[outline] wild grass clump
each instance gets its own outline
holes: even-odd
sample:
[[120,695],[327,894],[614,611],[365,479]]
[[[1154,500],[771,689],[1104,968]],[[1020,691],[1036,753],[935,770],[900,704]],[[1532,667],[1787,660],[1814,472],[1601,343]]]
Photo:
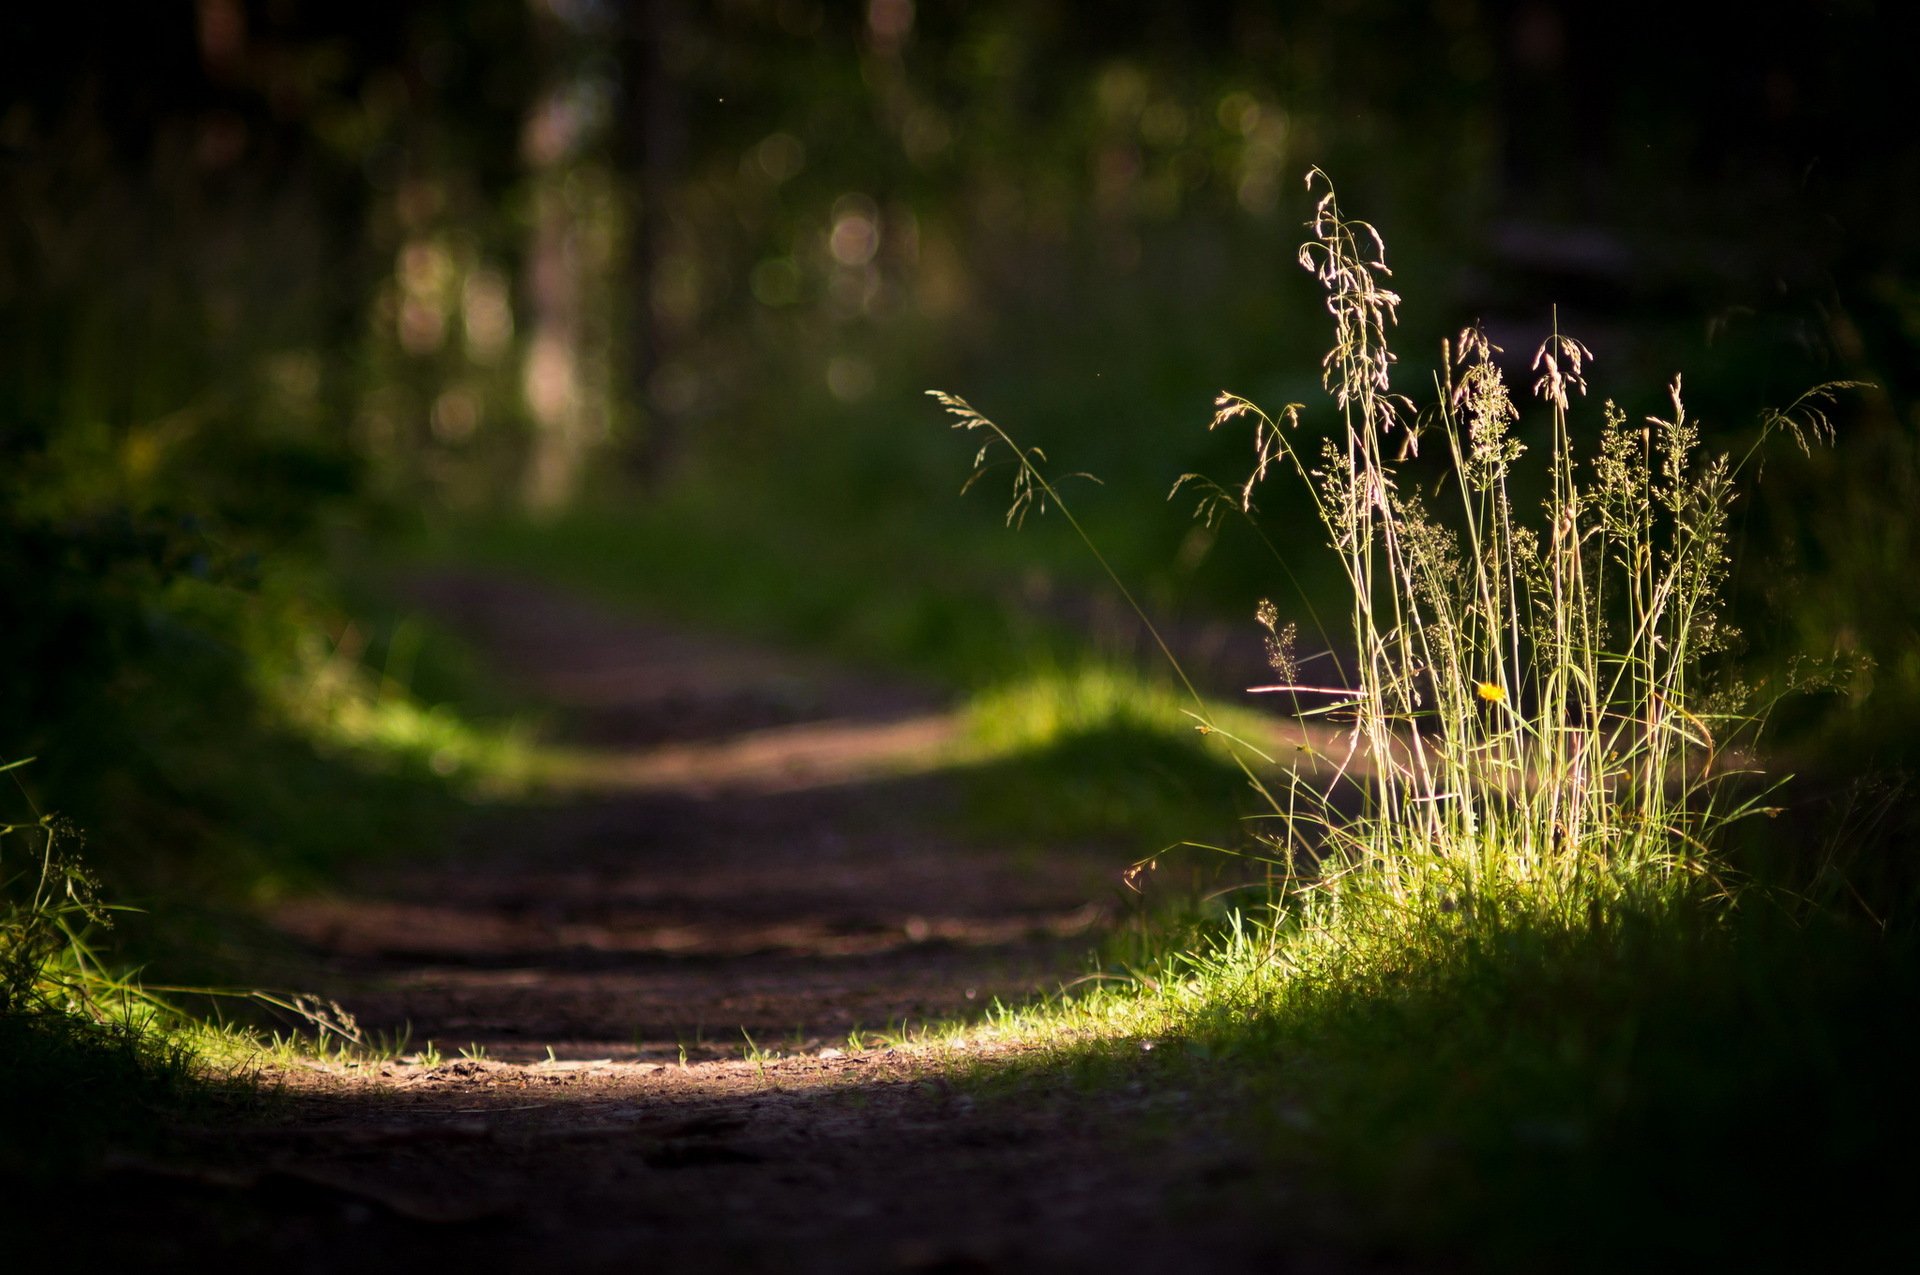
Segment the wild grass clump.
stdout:
[[[98,1022],[119,1022],[141,1030],[161,1016],[160,1007],[106,969],[96,958],[87,938],[88,932],[110,924],[109,909],[99,900],[97,882],[68,847],[78,835],[60,819],[47,815],[27,825],[0,824],[0,1015],[62,1013]],[[24,763],[15,762],[0,769],[9,771]]]
[[[1572,400],[1586,394],[1587,348],[1555,331],[1531,360],[1546,428],[1523,431],[1521,413],[1485,333],[1469,328],[1445,351],[1434,404],[1422,418],[1392,387],[1388,331],[1397,313],[1379,234],[1344,215],[1328,183],[1300,258],[1324,285],[1337,337],[1323,364],[1323,382],[1340,414],[1340,429],[1303,446],[1297,405],[1276,419],[1241,397],[1222,395],[1213,425],[1253,419],[1258,465],[1237,496],[1245,513],[1268,470],[1289,470],[1314,505],[1350,586],[1350,640],[1334,684],[1305,684],[1282,631],[1269,644],[1279,683],[1264,689],[1347,724],[1348,753],[1327,781],[1295,772],[1274,843],[1290,866],[1315,865],[1300,906],[1340,914],[1356,894],[1375,896],[1362,915],[1434,931],[1494,932],[1513,919],[1585,927],[1725,884],[1714,848],[1727,825],[1761,808],[1740,749],[1761,719],[1737,686],[1709,684],[1705,664],[1733,640],[1721,604],[1728,568],[1727,524],[1737,467],[1727,456],[1703,456],[1676,377],[1666,413],[1635,424],[1610,400],[1584,459],[1570,423]],[[1526,519],[1512,488],[1531,435],[1546,447],[1546,492],[1536,519]],[[1805,444],[1827,424],[1814,400],[1772,421]],[[1438,478],[1406,473],[1424,434],[1436,435],[1445,460]]]
[[[1277,682],[1257,689],[1339,727],[1344,751],[1272,778],[1248,772],[1271,806],[1258,835],[1271,847],[1285,897],[1280,909],[1298,933],[1402,947],[1406,935],[1490,935],[1513,923],[1590,927],[1673,901],[1726,893],[1729,877],[1715,849],[1729,825],[1766,808],[1749,749],[1765,708],[1712,664],[1737,638],[1722,609],[1729,564],[1727,524],[1742,461],[1704,453],[1676,376],[1665,412],[1635,424],[1610,400],[1584,446],[1572,421],[1592,354],[1557,330],[1534,353],[1532,391],[1545,421],[1527,422],[1485,332],[1471,327],[1445,346],[1432,404],[1424,409],[1393,389],[1389,334],[1399,309],[1378,231],[1343,214],[1331,185],[1316,169],[1308,183],[1324,187],[1299,259],[1323,284],[1336,335],[1321,372],[1338,421],[1331,431],[1307,430],[1301,403],[1271,414],[1240,395],[1221,394],[1212,427],[1251,421],[1257,463],[1232,489],[1189,473],[1174,488],[1200,492],[1202,515],[1254,514],[1256,497],[1280,474],[1315,510],[1347,583],[1345,632],[1320,631],[1317,655],[1301,655],[1299,629],[1268,602],[1259,609]],[[961,400],[939,396],[962,428],[988,432],[975,472],[1003,452],[1014,461],[1013,518],[1061,499],[1038,460]],[[1803,449],[1831,431],[1821,407],[1836,387],[1823,387],[1763,422],[1763,433],[1787,432]],[[1518,494],[1523,458],[1542,449],[1547,456],[1536,515]]]

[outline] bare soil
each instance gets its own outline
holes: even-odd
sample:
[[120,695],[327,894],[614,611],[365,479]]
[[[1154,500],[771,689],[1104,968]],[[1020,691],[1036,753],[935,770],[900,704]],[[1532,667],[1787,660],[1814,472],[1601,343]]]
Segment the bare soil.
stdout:
[[[1044,993],[1076,975],[1119,902],[1122,852],[1023,853],[961,836],[956,782],[939,765],[956,724],[928,689],[613,614],[546,587],[490,575],[441,573],[410,582],[417,604],[462,634],[585,749],[570,790],[509,808],[479,808],[444,858],[397,857],[329,896],[288,901],[271,918],[305,953],[304,984],[340,1000],[369,1032],[410,1038],[409,1061],[291,1068],[278,1077],[283,1099],[239,1123],[178,1131],[166,1155],[116,1160],[108,1186],[126,1205],[127,1233],[98,1236],[98,1258],[125,1257],[155,1270],[227,1253],[281,1271],[423,1268],[613,1271],[686,1262],[699,1269],[933,1271],[1350,1269],[1357,1261],[1301,1245],[1285,1191],[1257,1173],[1198,1096],[1141,1084],[1091,1092],[1041,1070],[1012,1092],[982,1093],[949,1077],[953,1056],[902,1043],[897,1029]],[[982,1068],[1023,1061],[1015,1046],[977,1048]]]

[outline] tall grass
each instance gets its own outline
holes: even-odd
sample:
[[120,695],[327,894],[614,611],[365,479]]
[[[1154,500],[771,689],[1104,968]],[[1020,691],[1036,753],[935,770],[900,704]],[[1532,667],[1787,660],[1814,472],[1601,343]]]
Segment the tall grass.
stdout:
[[[1742,458],[1704,453],[1676,376],[1666,412],[1635,424],[1609,400],[1583,450],[1574,417],[1592,355],[1578,340],[1554,330],[1532,356],[1534,416],[1526,420],[1487,335],[1471,327],[1445,346],[1428,407],[1394,390],[1390,336],[1399,305],[1376,228],[1346,216],[1327,177],[1315,169],[1308,186],[1322,189],[1299,260],[1323,284],[1335,338],[1321,365],[1334,428],[1309,430],[1301,403],[1272,414],[1237,394],[1220,395],[1211,427],[1251,422],[1256,459],[1251,474],[1233,489],[1189,473],[1175,487],[1201,490],[1203,514],[1254,513],[1256,496],[1283,476],[1314,510],[1346,580],[1347,627],[1310,660],[1299,653],[1299,630],[1270,602],[1258,608],[1277,682],[1253,690],[1286,698],[1295,713],[1339,724],[1345,752],[1272,778],[1247,771],[1271,807],[1260,834],[1283,869],[1285,906],[1313,932],[1350,934],[1356,923],[1430,934],[1496,930],[1510,924],[1603,925],[1618,914],[1725,890],[1728,879],[1716,850],[1731,823],[1768,808],[1750,748],[1767,706],[1711,665],[1737,638],[1722,609],[1736,479],[1769,433],[1786,433],[1804,449],[1832,432],[1823,408],[1839,386],[1823,386],[1762,421],[1761,438]],[[1041,460],[957,397],[937,395],[962,428],[987,432],[974,477],[1004,455],[1014,463],[1012,522],[1051,502],[1072,518]],[[1539,510],[1526,509],[1517,469],[1533,450],[1546,452]]]
[[[1394,1231],[1498,1265],[1613,1269],[1655,1250],[1763,1264],[1800,1245],[1827,1254],[1866,1252],[1891,1242],[1890,1183],[1866,1165],[1901,1151],[1914,1111],[1897,1059],[1911,1056],[1911,1028],[1885,1013],[1914,983],[1911,935],[1850,926],[1841,915],[1758,906],[1728,860],[1733,826],[1772,807],[1780,783],[1761,774],[1757,741],[1777,694],[1742,685],[1723,602],[1738,481],[1773,435],[1807,448],[1831,437],[1831,384],[1766,417],[1744,454],[1707,452],[1675,378],[1664,410],[1637,422],[1607,401],[1584,423],[1590,351],[1555,329],[1532,355],[1530,396],[1511,391],[1499,349],[1472,327],[1446,346],[1426,407],[1395,391],[1390,335],[1398,308],[1379,233],[1347,215],[1317,170],[1318,200],[1300,260],[1323,284],[1336,338],[1322,365],[1331,425],[1315,431],[1301,403],[1272,413],[1232,393],[1219,397],[1212,426],[1252,425],[1253,472],[1231,487],[1189,474],[1174,489],[1199,493],[1204,516],[1247,515],[1277,488],[1312,505],[1347,586],[1338,604],[1299,600],[1317,650],[1278,605],[1261,603],[1275,683],[1256,689],[1335,729],[1341,747],[1299,754],[1288,768],[1241,748],[1275,873],[1265,907],[1238,914],[1208,941],[1146,958],[1127,981],[1101,980],[1040,1009],[1010,1013],[995,1027],[1159,1076],[1169,1090],[1226,1079],[1237,1123],[1280,1152],[1289,1188],[1329,1168],[1372,1242]],[[960,399],[939,396],[960,426],[989,439],[975,465],[1013,464],[1015,515],[1062,498],[1035,455]],[[1843,1233],[1815,1224],[1811,1199],[1863,1212]]]
[[[1332,869],[1318,883],[1334,907],[1345,890],[1379,891],[1392,914],[1435,928],[1499,925],[1504,917],[1595,921],[1716,877],[1715,845],[1729,823],[1759,808],[1741,777],[1735,744],[1760,718],[1735,696],[1709,694],[1702,665],[1731,638],[1721,611],[1736,466],[1726,455],[1703,457],[1676,378],[1669,389],[1670,411],[1634,426],[1608,401],[1590,459],[1581,461],[1570,422],[1573,398],[1586,394],[1587,349],[1555,331],[1531,360],[1546,428],[1523,431],[1520,411],[1485,333],[1468,328],[1444,354],[1435,403],[1422,418],[1392,387],[1388,332],[1398,308],[1378,231],[1344,215],[1330,183],[1316,171],[1308,181],[1324,185],[1300,260],[1324,285],[1336,338],[1323,363],[1323,382],[1339,413],[1340,428],[1303,447],[1297,407],[1277,421],[1243,398],[1223,394],[1213,424],[1253,418],[1258,464],[1239,496],[1243,511],[1269,469],[1290,470],[1315,508],[1350,587],[1350,646],[1338,684],[1305,686],[1280,632],[1270,646],[1280,683],[1268,689],[1348,721],[1349,754],[1330,784],[1295,773],[1277,843],[1292,862],[1303,849]],[[1517,508],[1512,483],[1529,435],[1545,440],[1547,494],[1534,521]],[[1437,434],[1445,459],[1430,500],[1403,472],[1426,434]],[[1814,411],[1774,418],[1803,442],[1826,420]],[[1345,788],[1358,788],[1359,814],[1343,816]]]

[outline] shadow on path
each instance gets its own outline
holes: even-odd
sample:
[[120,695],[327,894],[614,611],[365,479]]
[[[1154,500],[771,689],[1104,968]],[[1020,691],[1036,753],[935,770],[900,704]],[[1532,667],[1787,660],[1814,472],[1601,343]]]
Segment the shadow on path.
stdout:
[[[122,1229],[94,1237],[101,1254],[159,1266],[245,1252],[253,1263],[288,1271],[457,1263],[471,1269],[623,1270],[669,1262],[735,1270],[1322,1270],[1328,1263],[1263,1247],[1279,1229],[1228,1221],[1215,1197],[1244,1170],[1229,1139],[1181,1118],[1187,1094],[1081,1092],[1063,1079],[980,1100],[954,1087],[926,1052],[849,1043],[855,1030],[957,1015],[1050,989],[1078,971],[1117,894],[1117,862],[1067,854],[1038,857],[967,843],[953,831],[958,804],[936,761],[955,730],[946,706],[927,690],[608,614],[543,586],[489,575],[440,573],[413,581],[411,594],[596,751],[570,796],[475,814],[449,857],[373,869],[331,897],[288,901],[274,919],[313,959],[311,984],[340,998],[369,1029],[436,1043],[440,1057],[289,1070],[285,1104],[242,1127],[178,1131],[168,1156],[115,1164],[107,1188],[127,1204]],[[742,1051],[742,1030],[781,1059]]]

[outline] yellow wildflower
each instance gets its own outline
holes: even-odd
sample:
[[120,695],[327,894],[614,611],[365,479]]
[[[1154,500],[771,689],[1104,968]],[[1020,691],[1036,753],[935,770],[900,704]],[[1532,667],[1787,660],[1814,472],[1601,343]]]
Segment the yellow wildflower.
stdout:
[[1503,688],[1491,682],[1481,682],[1476,685],[1476,692],[1480,699],[1492,703],[1498,703],[1504,701],[1506,694]]

